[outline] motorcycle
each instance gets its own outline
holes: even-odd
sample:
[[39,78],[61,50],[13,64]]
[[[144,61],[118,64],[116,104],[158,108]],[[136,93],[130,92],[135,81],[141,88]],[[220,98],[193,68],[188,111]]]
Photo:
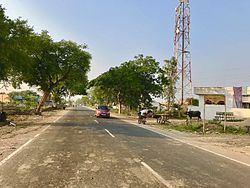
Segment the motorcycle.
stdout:
[[138,120],[138,124],[142,124],[140,123],[145,124],[146,124],[146,117],[142,116],[140,117],[139,115]]

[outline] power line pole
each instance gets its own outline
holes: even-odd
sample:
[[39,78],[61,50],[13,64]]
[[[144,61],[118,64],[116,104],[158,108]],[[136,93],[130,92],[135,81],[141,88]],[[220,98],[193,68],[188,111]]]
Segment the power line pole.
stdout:
[[174,80],[175,79],[177,79],[176,88],[176,98],[180,101],[181,105],[184,103],[184,98],[192,95],[192,89],[191,64],[190,43],[190,11],[189,0],[179,0],[179,4],[176,9],[175,24],[174,48],[174,56],[177,62],[177,68],[175,76]]

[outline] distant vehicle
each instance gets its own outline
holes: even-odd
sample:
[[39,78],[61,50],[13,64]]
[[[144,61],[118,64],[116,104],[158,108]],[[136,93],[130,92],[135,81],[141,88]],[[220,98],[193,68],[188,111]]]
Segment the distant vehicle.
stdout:
[[96,111],[95,116],[98,117],[105,117],[109,118],[110,116],[110,111],[108,107],[109,106],[102,105],[104,106],[98,106],[96,109]]

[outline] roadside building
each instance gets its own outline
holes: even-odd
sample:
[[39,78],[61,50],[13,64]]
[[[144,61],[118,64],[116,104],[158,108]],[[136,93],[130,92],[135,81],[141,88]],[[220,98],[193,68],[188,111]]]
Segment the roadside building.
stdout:
[[[204,107],[205,105],[205,112],[206,110],[205,117],[207,119],[212,119],[216,116],[216,112],[233,112],[234,116],[241,118],[250,118],[250,87],[195,87],[194,90],[194,94],[198,95],[199,97],[199,108],[198,108],[201,112],[203,118]],[[210,96],[211,100],[208,100]],[[205,103],[206,105],[203,104]]]

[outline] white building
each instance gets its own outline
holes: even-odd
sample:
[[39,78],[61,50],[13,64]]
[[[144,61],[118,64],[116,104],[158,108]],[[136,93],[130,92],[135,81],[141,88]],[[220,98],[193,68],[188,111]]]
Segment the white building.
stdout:
[[[233,112],[233,113],[235,117],[244,118],[250,118],[250,87],[195,87],[194,90],[194,94],[198,95],[199,97],[199,109],[201,112],[203,118],[204,108],[205,105],[205,113],[206,119],[212,119],[216,116],[216,112]],[[220,104],[224,104],[223,101],[219,101],[218,104],[208,104],[204,105],[205,101],[206,96],[219,96],[224,97],[225,101],[225,106]],[[212,101],[207,101],[210,102]]]

